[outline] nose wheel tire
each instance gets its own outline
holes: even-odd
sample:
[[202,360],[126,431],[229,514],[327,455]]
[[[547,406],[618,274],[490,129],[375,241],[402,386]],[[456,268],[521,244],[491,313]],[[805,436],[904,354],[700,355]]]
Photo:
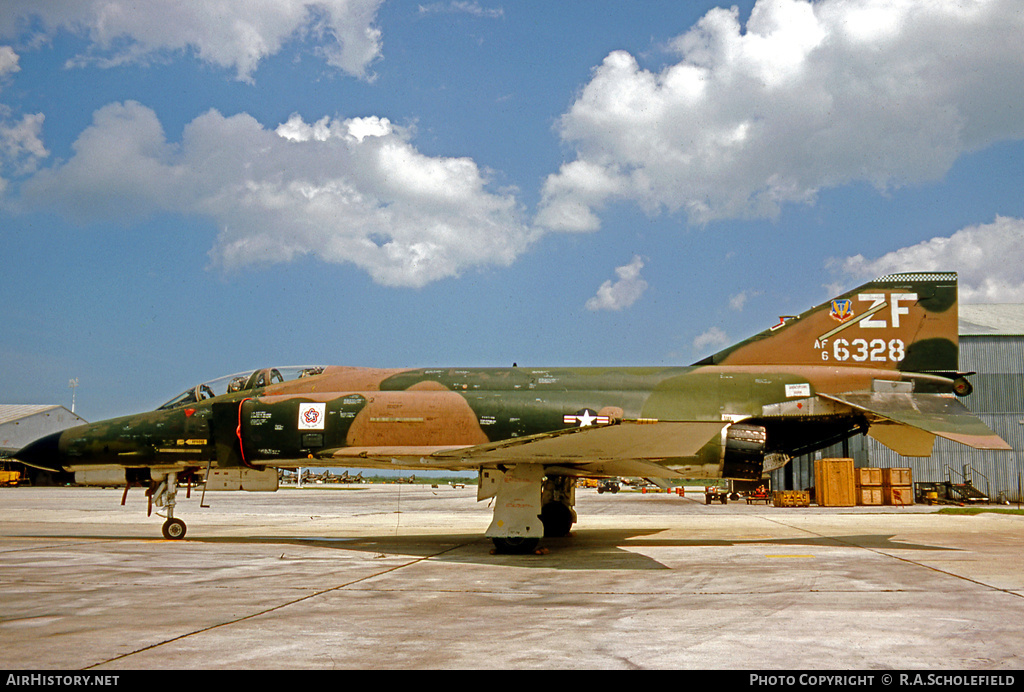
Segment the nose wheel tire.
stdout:
[[185,536],[186,530],[186,525],[181,519],[174,518],[166,520],[163,525],[162,530],[163,536],[169,540],[180,540]]

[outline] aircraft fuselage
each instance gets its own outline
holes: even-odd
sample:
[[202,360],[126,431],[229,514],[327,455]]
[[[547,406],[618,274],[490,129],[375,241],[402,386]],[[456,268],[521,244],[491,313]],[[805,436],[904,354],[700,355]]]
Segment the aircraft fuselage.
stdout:
[[[945,377],[862,368],[819,366],[759,368],[752,366],[697,366],[664,368],[463,368],[388,370],[329,366],[319,375],[68,429],[47,446],[52,458],[25,460],[48,469],[73,471],[104,466],[202,469],[210,462],[219,466],[374,466],[380,463],[372,448],[381,448],[382,457],[410,457],[592,425],[606,425],[629,421],[756,422],[769,430],[764,451],[792,454],[834,442],[836,437],[856,432],[861,416],[822,405],[816,394],[870,389],[874,381],[904,381],[917,392],[951,393],[953,381]],[[716,437],[687,460],[681,454],[676,464],[708,477],[722,476],[722,440]],[[344,456],[346,447],[363,450],[361,458]],[[323,450],[338,450],[338,463],[323,454]],[[799,436],[791,432],[799,416]]]

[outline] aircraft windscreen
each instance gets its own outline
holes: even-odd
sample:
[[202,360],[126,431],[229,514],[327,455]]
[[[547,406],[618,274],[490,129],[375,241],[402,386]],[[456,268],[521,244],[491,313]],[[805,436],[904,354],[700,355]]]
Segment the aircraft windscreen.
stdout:
[[324,369],[322,366],[287,366],[275,368],[268,368],[225,376],[191,387],[158,408],[160,410],[176,408],[226,394],[264,387],[322,373]]

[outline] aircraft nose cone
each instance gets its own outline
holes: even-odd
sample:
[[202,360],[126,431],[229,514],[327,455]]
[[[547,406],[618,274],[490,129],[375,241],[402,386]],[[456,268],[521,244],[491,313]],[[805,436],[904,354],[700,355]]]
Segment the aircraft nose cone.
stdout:
[[61,433],[57,432],[38,439],[23,448],[14,454],[14,458],[29,466],[51,471],[62,471],[62,463],[64,459],[64,455],[59,448]]

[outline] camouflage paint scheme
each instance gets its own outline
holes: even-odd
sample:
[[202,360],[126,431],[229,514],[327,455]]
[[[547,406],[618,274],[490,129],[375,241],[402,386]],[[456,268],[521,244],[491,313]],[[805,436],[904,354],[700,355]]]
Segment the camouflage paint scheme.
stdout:
[[[639,476],[651,478],[758,478],[797,455],[814,451],[858,433],[868,433],[902,454],[928,456],[935,434],[981,449],[1010,448],[953,397],[971,389],[958,370],[956,274],[918,273],[881,277],[688,367],[588,368],[553,367],[382,369],[336,366],[256,371],[222,394],[201,384],[158,410],[73,428],[34,442],[15,456],[31,465],[56,471],[122,467],[157,480],[167,473],[194,474],[206,469],[325,466],[407,469],[478,469],[505,473],[517,465],[549,480],[523,480],[550,496],[550,480],[585,476]],[[572,498],[564,483],[554,499],[571,510]]]

